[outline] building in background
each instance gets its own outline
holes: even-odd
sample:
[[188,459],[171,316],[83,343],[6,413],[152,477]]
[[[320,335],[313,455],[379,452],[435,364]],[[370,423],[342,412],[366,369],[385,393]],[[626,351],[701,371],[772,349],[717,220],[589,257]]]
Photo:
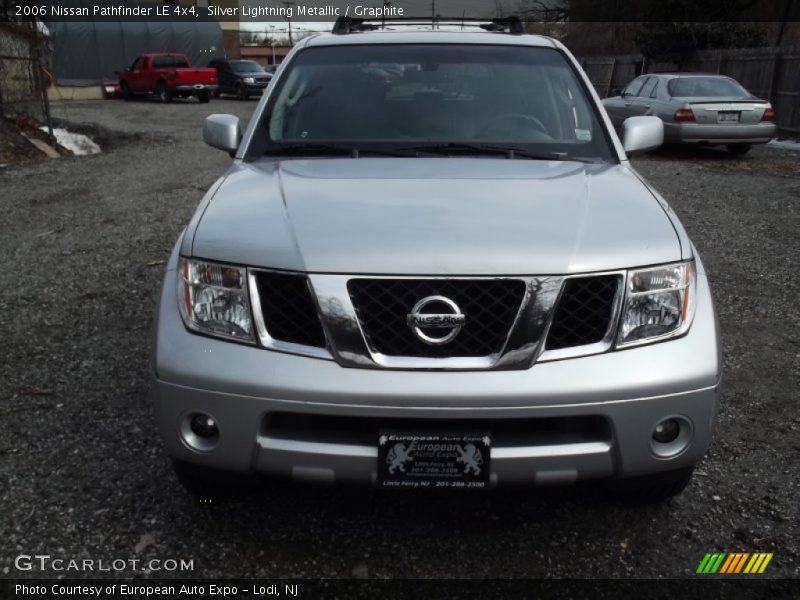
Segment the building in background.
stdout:
[[[49,94],[51,100],[74,100],[97,99],[103,97],[101,84],[105,81],[117,80],[117,72],[129,66],[139,54],[147,52],[179,52],[187,55],[192,65],[205,67],[212,58],[239,58],[239,21],[221,21],[211,18],[199,18],[170,21],[125,21],[66,22],[60,21],[47,22],[52,42],[52,64],[48,72],[50,81]],[[138,4],[160,4],[194,6],[205,17],[208,0],[186,0],[170,1],[148,0],[125,1],[128,6]],[[238,0],[214,0],[215,5],[238,6]],[[78,0],[75,4],[92,4],[83,0]]]
[[253,60],[264,66],[276,64],[280,64],[292,48],[290,46],[278,45],[243,45],[240,49],[240,57]]
[[[239,58],[240,36],[240,25],[238,20],[233,21],[220,19],[218,22],[222,31],[223,47],[225,58]],[[191,5],[203,10],[207,8],[209,4],[209,0],[180,0],[177,2],[167,2],[170,3],[184,5]],[[225,8],[232,8],[239,7],[239,0],[213,0],[213,4]]]

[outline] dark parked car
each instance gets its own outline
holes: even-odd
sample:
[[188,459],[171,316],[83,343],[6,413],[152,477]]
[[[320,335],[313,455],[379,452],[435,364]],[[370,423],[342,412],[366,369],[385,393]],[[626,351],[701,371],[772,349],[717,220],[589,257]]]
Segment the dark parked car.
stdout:
[[224,93],[234,94],[241,100],[246,100],[250,95],[261,94],[267,86],[273,75],[265,71],[263,67],[253,60],[241,60],[213,59],[208,66],[216,69],[219,86],[217,94]]

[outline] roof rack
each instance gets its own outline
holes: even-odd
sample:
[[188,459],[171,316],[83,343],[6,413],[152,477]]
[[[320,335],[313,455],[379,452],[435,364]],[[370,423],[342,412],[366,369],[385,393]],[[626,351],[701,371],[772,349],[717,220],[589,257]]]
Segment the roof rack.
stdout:
[[425,18],[394,18],[390,19],[378,18],[369,19],[363,18],[354,18],[339,16],[334,24],[331,33],[338,35],[343,35],[400,26],[413,27],[425,26],[436,27],[442,25],[452,25],[464,27],[478,27],[490,32],[501,33],[507,33],[513,35],[521,35],[526,33],[525,26],[522,20],[517,16],[512,16],[488,20],[484,19],[468,18],[457,19]]

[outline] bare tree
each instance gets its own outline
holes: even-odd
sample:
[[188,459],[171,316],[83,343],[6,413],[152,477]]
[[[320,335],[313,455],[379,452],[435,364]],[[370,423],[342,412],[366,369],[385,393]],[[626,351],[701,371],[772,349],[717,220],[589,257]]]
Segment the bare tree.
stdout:
[[569,8],[569,0],[519,0],[516,14],[526,22],[543,23],[562,23],[568,21],[570,12]]
[[239,35],[240,44],[245,45],[263,45],[267,43],[267,38],[266,34],[254,31],[246,30],[242,30]]

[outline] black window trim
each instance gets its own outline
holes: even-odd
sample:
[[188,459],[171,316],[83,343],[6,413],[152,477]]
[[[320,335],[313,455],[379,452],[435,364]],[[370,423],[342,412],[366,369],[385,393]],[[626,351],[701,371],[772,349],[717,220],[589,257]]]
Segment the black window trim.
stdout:
[[[638,97],[639,92],[649,78],[649,76],[645,75],[640,75],[632,80],[623,90],[622,97]],[[642,83],[636,88],[636,91],[629,91],[634,84],[640,79]]]
[[[658,78],[654,76],[648,76],[641,87],[637,92],[636,97],[643,98],[649,98],[653,96],[649,95],[657,88]],[[652,80],[654,88],[647,95],[644,94],[646,86],[650,85],[650,84]]]

